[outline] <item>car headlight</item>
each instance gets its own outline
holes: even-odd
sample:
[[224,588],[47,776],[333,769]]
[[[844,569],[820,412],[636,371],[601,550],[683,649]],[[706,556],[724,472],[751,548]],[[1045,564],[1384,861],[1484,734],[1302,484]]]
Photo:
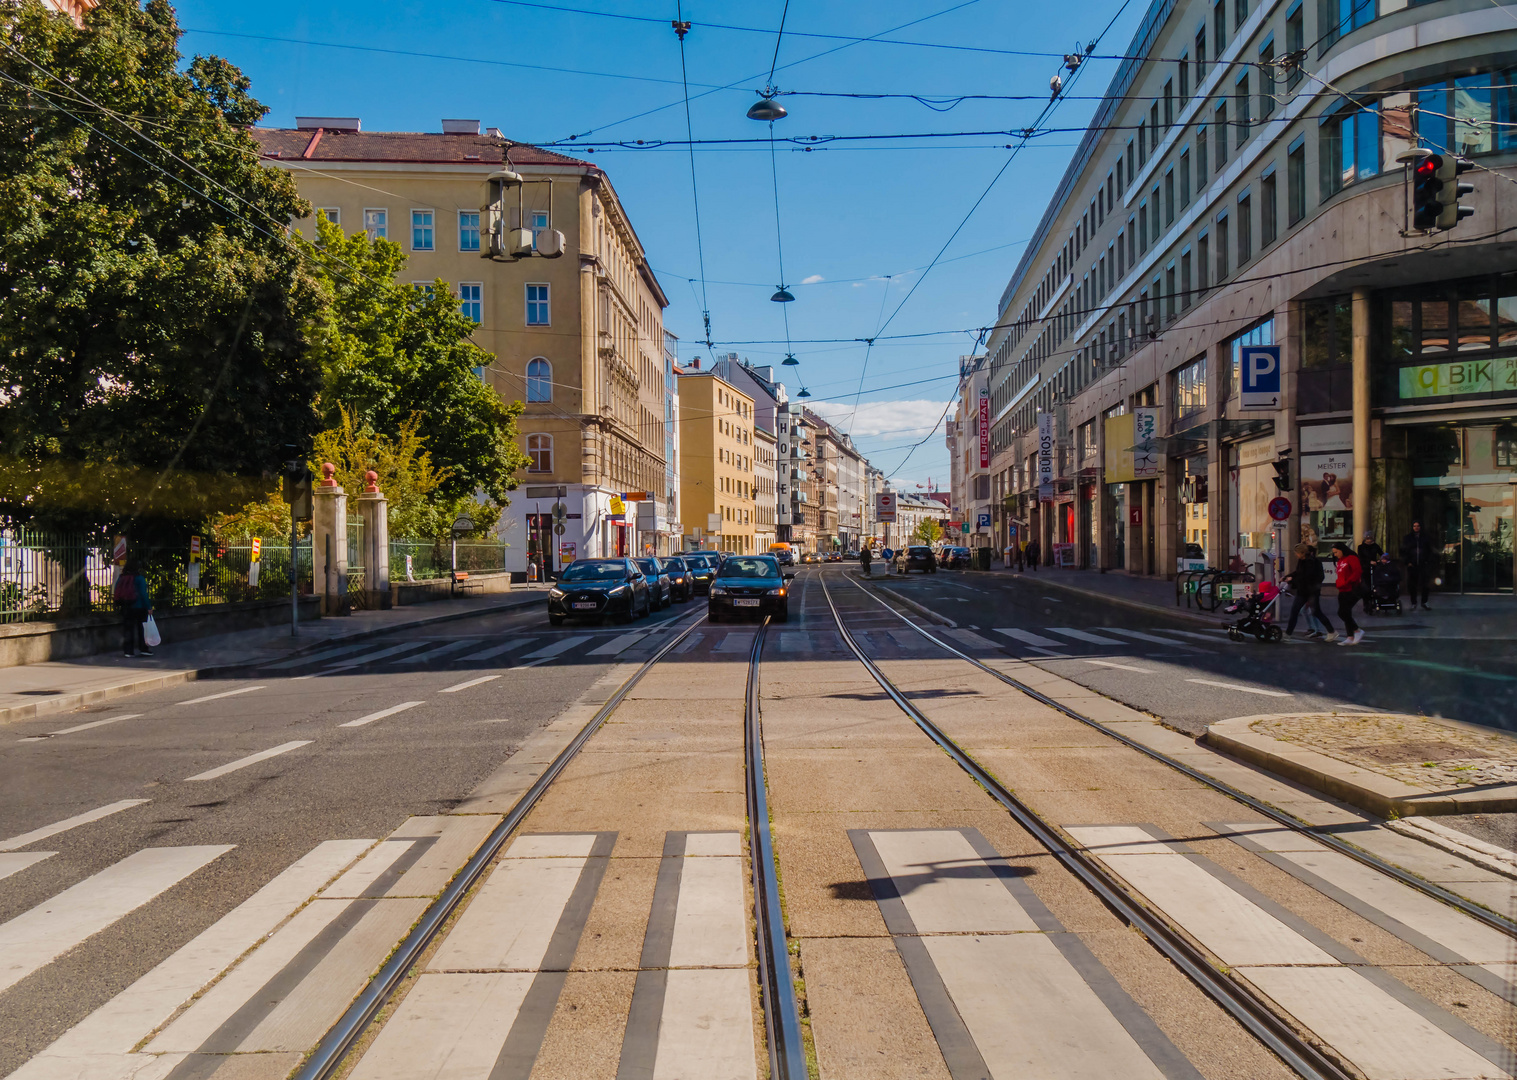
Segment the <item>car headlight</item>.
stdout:
[[564,591],[556,587],[549,590],[549,597],[553,599],[563,599],[566,594]]
[[786,590],[783,586],[778,588],[770,589],[767,595],[774,596],[783,596],[786,594]]
[[624,585],[612,590],[608,595],[612,597],[618,596],[628,592],[628,586]]
[[710,595],[715,596],[726,595],[727,591],[724,587],[717,585],[713,585],[710,590]]

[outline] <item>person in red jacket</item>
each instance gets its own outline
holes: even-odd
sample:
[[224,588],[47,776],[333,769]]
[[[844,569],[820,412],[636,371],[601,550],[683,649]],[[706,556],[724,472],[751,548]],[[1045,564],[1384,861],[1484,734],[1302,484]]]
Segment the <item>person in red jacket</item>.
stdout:
[[1362,567],[1357,556],[1347,542],[1334,544],[1332,549],[1336,562],[1336,575],[1335,584],[1338,595],[1338,614],[1344,623],[1345,637],[1340,641],[1339,645],[1356,645],[1363,640],[1363,631],[1354,620],[1352,610],[1360,598],[1360,584],[1363,577]]

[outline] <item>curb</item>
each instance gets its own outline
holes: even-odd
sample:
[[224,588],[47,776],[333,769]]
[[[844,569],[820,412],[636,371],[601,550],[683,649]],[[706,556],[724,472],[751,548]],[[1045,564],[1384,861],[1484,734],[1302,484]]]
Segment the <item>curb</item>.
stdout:
[[886,593],[898,601],[908,606],[920,614],[940,624],[952,627],[957,627],[957,623],[943,615],[930,609],[919,603],[882,584],[876,584],[876,579],[872,578],[862,579],[877,589]]
[[1210,725],[1201,740],[1204,744],[1284,778],[1387,819],[1456,814],[1517,812],[1517,784],[1476,791],[1430,793],[1379,774],[1253,731],[1250,724],[1269,716],[1256,715],[1234,718]]
[[119,684],[51,697],[41,701],[0,709],[0,725],[66,712],[83,706],[165,688],[189,682],[235,674],[248,668],[278,660],[296,658],[339,643],[359,641],[400,630],[433,625],[530,606],[541,601],[538,597],[524,598],[512,603],[495,604],[489,607],[429,617],[403,623],[365,629],[315,642],[275,657],[147,675]]

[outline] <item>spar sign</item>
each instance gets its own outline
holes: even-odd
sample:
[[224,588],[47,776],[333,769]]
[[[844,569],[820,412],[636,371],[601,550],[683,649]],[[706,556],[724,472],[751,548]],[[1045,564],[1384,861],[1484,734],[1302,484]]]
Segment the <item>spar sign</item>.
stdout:
[[982,388],[979,392],[979,411],[978,415],[979,445],[979,468],[984,469],[990,468],[990,426],[991,422],[990,401],[990,396],[988,388]]

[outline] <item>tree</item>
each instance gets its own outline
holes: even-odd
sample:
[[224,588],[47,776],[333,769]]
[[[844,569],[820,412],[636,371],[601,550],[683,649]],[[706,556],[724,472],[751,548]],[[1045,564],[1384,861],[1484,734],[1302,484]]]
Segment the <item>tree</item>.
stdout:
[[923,543],[931,545],[936,543],[942,538],[943,530],[938,521],[931,518],[924,518],[913,533],[913,538]]
[[396,280],[407,261],[397,244],[359,232],[349,237],[319,214],[313,262],[327,302],[312,331],[313,347],[323,373],[322,409],[329,430],[342,426],[344,409],[355,428],[397,440],[408,423],[442,471],[436,497],[447,502],[471,497],[480,491],[497,505],[505,504],[527,459],[517,446],[516,421],[524,406],[505,402],[478,375],[495,357],[469,340],[477,327],[462,311],[448,284],[440,280],[423,289]]
[[309,212],[287,174],[261,165],[259,147],[246,131],[266,113],[239,70],[217,57],[197,57],[181,70],[176,17],[166,0],[104,0],[85,16],[82,28],[33,0],[0,0],[0,26],[10,47],[0,51],[0,317],[0,516],[101,537],[122,528],[140,542],[179,544],[214,511],[240,506],[270,490],[285,444],[307,445],[320,422],[313,408],[321,370],[308,350],[304,327],[316,318],[320,294],[284,224]]

